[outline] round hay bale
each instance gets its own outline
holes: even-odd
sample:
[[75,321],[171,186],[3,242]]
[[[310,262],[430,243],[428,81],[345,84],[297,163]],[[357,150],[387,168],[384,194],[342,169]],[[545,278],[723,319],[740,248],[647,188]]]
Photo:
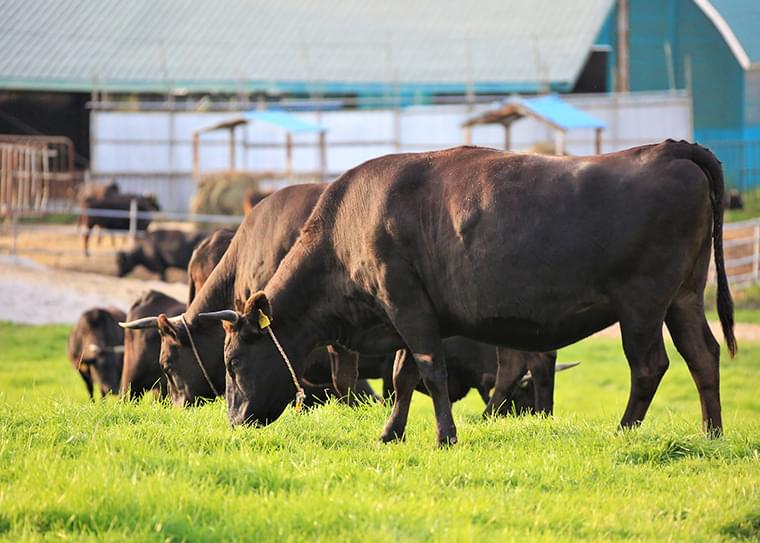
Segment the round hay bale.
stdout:
[[259,181],[265,176],[244,172],[223,172],[204,175],[198,185],[196,193],[191,202],[191,209],[193,213],[205,214],[238,215],[243,214],[243,203],[245,194],[250,190],[257,190]]

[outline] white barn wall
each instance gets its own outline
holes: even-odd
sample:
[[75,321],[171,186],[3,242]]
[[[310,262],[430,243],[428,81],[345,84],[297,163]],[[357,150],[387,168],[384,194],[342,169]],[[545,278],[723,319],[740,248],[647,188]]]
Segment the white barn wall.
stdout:
[[[195,188],[191,178],[192,158],[191,138],[193,130],[233,116],[235,112],[122,112],[94,111],[91,117],[92,173],[94,178],[115,178],[125,191],[156,192],[164,210],[186,211]],[[400,110],[340,111],[297,113],[303,119],[324,124],[327,128],[327,167],[330,174],[336,175],[370,158],[399,151],[410,152],[445,148],[461,144],[463,140],[462,121],[490,107],[453,106],[420,106]],[[625,95],[564,95],[565,100],[606,121],[607,127],[603,134],[603,151],[607,152],[662,140],[666,138],[692,139],[690,97],[681,93],[632,93]],[[285,133],[280,128],[262,123],[252,123],[237,130],[236,168],[257,171],[283,170],[285,164]],[[203,171],[226,169],[228,164],[227,130],[202,135],[200,160]],[[538,142],[553,142],[553,132],[533,119],[523,119],[512,126],[511,138],[513,150],[526,150]],[[318,138],[316,134],[295,134],[294,138],[293,167],[296,172],[317,171],[319,163]],[[570,154],[592,154],[594,149],[594,131],[578,130],[567,133],[566,146]],[[501,148],[505,139],[501,126],[478,126],[472,132],[474,144]]]

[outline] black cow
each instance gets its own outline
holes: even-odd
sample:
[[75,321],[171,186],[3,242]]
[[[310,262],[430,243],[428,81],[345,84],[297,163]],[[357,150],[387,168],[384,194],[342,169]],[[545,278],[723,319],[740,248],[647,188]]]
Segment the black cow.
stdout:
[[[267,198],[248,215],[232,242],[232,247],[227,251],[230,241],[228,233],[218,233],[199,246],[190,264],[191,298],[186,318],[199,357],[193,351],[187,331],[177,317],[170,319],[162,314],[156,318],[147,318],[126,325],[137,327],[158,327],[162,337],[160,365],[170,380],[173,399],[177,405],[189,405],[202,398],[212,398],[225,389],[225,376],[223,356],[224,332],[213,323],[204,323],[195,319],[198,313],[228,306],[231,302],[230,294],[233,284],[243,281],[251,285],[251,290],[265,283],[274,272],[278,263],[297,237],[300,228],[324,189],[325,185],[300,185],[285,189]],[[361,356],[357,364],[355,356],[340,348],[326,350],[322,347],[311,353],[299,376],[323,397],[324,390],[349,399],[348,391],[353,390],[360,396],[370,397],[374,395],[369,385],[356,378],[377,378],[385,375],[388,384],[386,356]],[[456,385],[466,391],[460,397],[482,377],[477,367],[484,358],[480,351],[489,350],[494,367],[491,373],[495,375],[495,351],[493,347],[476,346],[472,358],[452,356],[452,375],[467,380]],[[551,382],[541,385],[542,390],[553,387],[554,358],[541,358],[552,373]],[[540,411],[551,412],[551,400],[538,407]],[[226,251],[226,255],[219,266],[223,271],[210,272]],[[209,278],[210,287],[198,288]],[[508,393],[503,400],[504,405],[510,404]],[[528,367],[522,361],[522,376]],[[529,394],[534,390],[531,378]],[[531,398],[530,408],[535,407]]]
[[186,269],[196,246],[209,235],[204,232],[186,232],[178,230],[157,230],[148,233],[141,239],[137,241],[136,246],[129,251],[121,251],[117,253],[118,276],[122,277],[131,272],[136,266],[141,265],[150,271],[159,274],[162,280],[166,280],[166,273],[169,268],[177,268]]
[[204,284],[215,267],[222,258],[228,247],[235,232],[228,229],[220,229],[215,231],[198,244],[194,250],[187,266],[189,285],[189,290],[188,305],[190,305],[194,299],[196,294]]
[[[620,426],[631,427],[641,423],[668,364],[662,336],[663,321],[690,369],[700,395],[704,427],[712,435],[720,433],[722,425],[719,392],[719,349],[705,318],[702,298],[712,251],[716,264],[718,312],[730,353],[737,351],[733,328],[733,305],[726,277],[722,246],[723,178],[719,161],[707,149],[685,142],[669,141],[599,156],[559,157],[510,153],[485,148],[461,147],[437,152],[391,155],[369,161],[345,173],[324,192],[298,239],[262,292],[250,293],[250,283],[236,282],[234,294],[237,311],[199,317],[227,319],[225,358],[228,374],[226,394],[230,423],[267,423],[277,418],[294,396],[284,361],[259,323],[262,314],[268,316],[278,339],[298,369],[315,344],[338,341],[346,347],[363,352],[409,348],[413,356],[394,373],[395,403],[382,437],[386,442],[404,436],[411,394],[421,374],[435,406],[438,444],[456,443],[441,336],[460,335],[521,350],[548,351],[569,345],[619,321],[623,345],[631,370],[631,393]],[[500,363],[503,388],[510,389],[520,377]]]
[[112,307],[106,308],[93,308],[83,313],[69,334],[68,343],[68,356],[71,363],[80,374],[85,383],[89,396],[93,398],[94,381],[97,385],[102,397],[110,393],[118,393],[123,362],[124,342],[124,333],[117,323],[125,318],[124,312]]
[[[83,236],[84,252],[85,256],[89,256],[89,239],[92,228],[98,225],[101,229],[118,230],[129,230],[129,217],[109,217],[92,215],[89,210],[122,211],[130,211],[131,200],[137,200],[137,212],[150,212],[159,211],[159,207],[154,198],[134,194],[122,193],[108,193],[101,197],[87,197],[80,200],[81,213],[79,225],[86,229]],[[149,218],[137,218],[136,227],[138,231],[145,231],[151,222]]]
[[[161,337],[155,329],[140,330],[126,329],[124,339],[124,368],[121,376],[120,395],[132,399],[139,399],[147,390],[156,390],[161,397],[167,394],[166,379],[159,364],[159,357],[161,346]],[[181,314],[185,309],[185,304],[169,296],[151,289],[134,302],[126,317],[128,321],[159,313],[174,315]]]

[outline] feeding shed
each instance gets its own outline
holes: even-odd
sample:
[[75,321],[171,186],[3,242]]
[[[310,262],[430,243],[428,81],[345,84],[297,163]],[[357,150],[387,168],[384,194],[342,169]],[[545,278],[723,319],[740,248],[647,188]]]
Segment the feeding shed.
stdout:
[[477,125],[490,124],[502,124],[505,130],[505,150],[510,150],[511,145],[510,130],[513,123],[525,117],[531,117],[555,130],[555,154],[561,155],[565,153],[565,135],[568,130],[579,129],[595,129],[595,154],[601,154],[601,132],[606,126],[603,121],[583,111],[563,100],[558,95],[548,95],[532,98],[514,97],[494,109],[483,113],[466,121],[463,125],[465,144],[472,144],[472,128]]
[[[285,151],[286,155],[285,170],[285,175],[291,175],[293,168],[293,134],[310,133],[319,133],[319,178],[324,179],[326,168],[326,145],[325,138],[326,128],[322,125],[306,121],[285,111],[266,110],[262,111],[250,111],[226,120],[195,130],[192,137],[192,153],[193,179],[199,179],[200,169],[200,136],[205,133],[221,130],[229,130],[229,171],[236,171],[237,128],[252,122],[261,122],[277,126],[286,131]],[[248,143],[243,141],[244,149]]]

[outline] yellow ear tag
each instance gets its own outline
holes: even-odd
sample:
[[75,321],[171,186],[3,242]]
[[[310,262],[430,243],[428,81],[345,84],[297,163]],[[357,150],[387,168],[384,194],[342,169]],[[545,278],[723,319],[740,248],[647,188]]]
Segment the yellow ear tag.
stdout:
[[269,327],[271,323],[271,322],[269,318],[266,314],[265,315],[261,309],[259,309],[258,323],[261,329],[265,329]]
[[300,390],[298,390],[296,395],[296,399],[294,407],[295,412],[299,414],[302,409],[305,397],[304,391]]

